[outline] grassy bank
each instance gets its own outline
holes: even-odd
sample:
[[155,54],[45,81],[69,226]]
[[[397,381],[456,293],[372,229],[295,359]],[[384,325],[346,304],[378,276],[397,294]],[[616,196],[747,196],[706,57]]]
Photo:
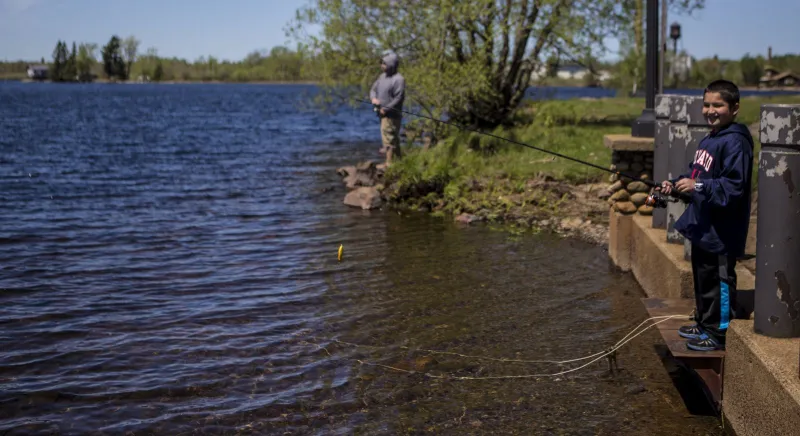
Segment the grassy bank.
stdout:
[[[384,196],[395,205],[417,210],[428,210],[440,215],[469,214],[488,221],[508,222],[536,227],[540,222],[551,223],[568,217],[595,222],[606,222],[607,204],[597,198],[600,188],[606,185],[607,173],[535,150],[471,132],[453,131],[449,137],[428,151],[407,147],[404,157],[387,171]],[[640,115],[644,99],[624,98],[598,100],[546,101],[521,110],[513,127],[496,129],[493,134],[554,151],[605,167],[610,165],[611,151],[602,144],[604,135],[616,133],[630,133],[631,122]],[[743,99],[738,121],[750,125],[758,122],[760,105],[764,103],[800,103],[799,96],[753,97]]]

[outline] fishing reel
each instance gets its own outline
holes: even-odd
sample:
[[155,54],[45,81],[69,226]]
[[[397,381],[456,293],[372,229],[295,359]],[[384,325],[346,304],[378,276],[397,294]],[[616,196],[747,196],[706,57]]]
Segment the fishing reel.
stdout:
[[381,108],[382,107],[378,104],[373,104],[373,110],[379,118],[382,116],[380,112]]
[[645,201],[645,205],[649,206],[653,208],[666,208],[669,201],[675,202],[677,200],[672,200],[657,191],[654,191],[649,195]]
[[645,205],[655,208],[666,208],[669,203],[687,202],[691,201],[691,198],[687,196],[679,193],[677,197],[672,195],[666,195],[658,191],[653,191],[647,198],[645,201]]

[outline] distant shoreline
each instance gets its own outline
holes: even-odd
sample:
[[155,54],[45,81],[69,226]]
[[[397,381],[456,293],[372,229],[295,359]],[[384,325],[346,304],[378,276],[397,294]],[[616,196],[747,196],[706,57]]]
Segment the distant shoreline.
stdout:
[[[250,84],[273,85],[318,85],[320,82],[310,81],[255,81],[239,82],[214,80],[210,81],[190,80],[186,81],[182,80],[168,80],[156,82],[154,81],[147,82],[129,81],[110,81],[106,79],[98,79],[91,82],[62,82],[66,85],[72,84],[89,83],[115,84],[124,85],[157,84]],[[33,80],[25,78],[26,79],[0,79],[0,81],[15,81],[23,83],[56,83],[49,80]]]
[[[123,85],[161,84],[168,85],[193,84],[217,84],[242,85],[320,85],[320,82],[314,81],[249,81],[239,82],[233,81],[211,80],[206,81],[198,80],[168,80],[156,82],[152,81],[148,82],[128,81],[121,82],[104,79],[97,79],[89,83],[117,84]],[[751,86],[742,86],[738,88],[743,91],[759,93],[782,92],[800,93],[800,87],[784,87],[762,88]],[[54,83],[49,80],[33,80],[26,78],[0,78],[0,82],[8,81],[12,82],[29,83]],[[592,88],[594,87],[577,84],[573,85],[560,84],[558,85],[549,85],[545,84],[537,85],[534,84],[529,87],[550,88],[560,87],[573,88]],[[704,87],[689,87],[681,89],[702,91]],[[72,84],[72,82],[63,84]],[[667,88],[668,91],[673,88]]]

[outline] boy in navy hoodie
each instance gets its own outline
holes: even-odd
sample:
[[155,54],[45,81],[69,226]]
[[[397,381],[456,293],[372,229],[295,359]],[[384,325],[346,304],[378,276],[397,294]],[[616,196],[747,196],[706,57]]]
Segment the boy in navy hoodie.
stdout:
[[753,164],[753,139],[747,127],[734,121],[739,109],[739,91],[735,84],[724,80],[718,80],[709,84],[704,92],[703,114],[712,130],[701,140],[688,173],[662,183],[661,189],[665,194],[674,190],[691,194],[692,200],[674,228],[691,242],[691,256],[696,304],[695,324],[681,327],[678,334],[688,339],[687,348],[698,351],[725,349],[725,335],[735,307],[736,275],[735,270],[736,260],[743,255],[749,226],[751,194],[751,179]]

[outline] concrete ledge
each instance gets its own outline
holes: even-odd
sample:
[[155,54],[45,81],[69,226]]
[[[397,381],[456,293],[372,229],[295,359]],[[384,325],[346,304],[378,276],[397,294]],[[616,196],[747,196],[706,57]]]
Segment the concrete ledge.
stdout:
[[724,373],[723,414],[738,436],[756,435],[761,436],[798,434],[800,430],[800,379],[798,375],[800,360],[800,338],[786,339],[771,338],[755,334],[752,320],[733,320],[727,334],[727,348]]
[[[652,228],[652,220],[651,216],[633,215],[623,215],[611,210],[609,218],[609,255],[616,266],[625,271],[631,271],[649,298],[694,298],[693,280],[690,262],[684,259],[684,248],[682,244],[666,243],[666,229]],[[742,290],[750,290],[755,288],[755,277],[743,265],[737,265],[737,289]]]
[[612,206],[609,213],[609,231],[608,252],[614,264],[623,271],[630,271],[631,267],[631,249],[632,221],[633,215],[616,212]]
[[604,145],[608,148],[618,151],[654,151],[654,138],[650,138],[634,137],[629,134],[610,134],[604,136]]

